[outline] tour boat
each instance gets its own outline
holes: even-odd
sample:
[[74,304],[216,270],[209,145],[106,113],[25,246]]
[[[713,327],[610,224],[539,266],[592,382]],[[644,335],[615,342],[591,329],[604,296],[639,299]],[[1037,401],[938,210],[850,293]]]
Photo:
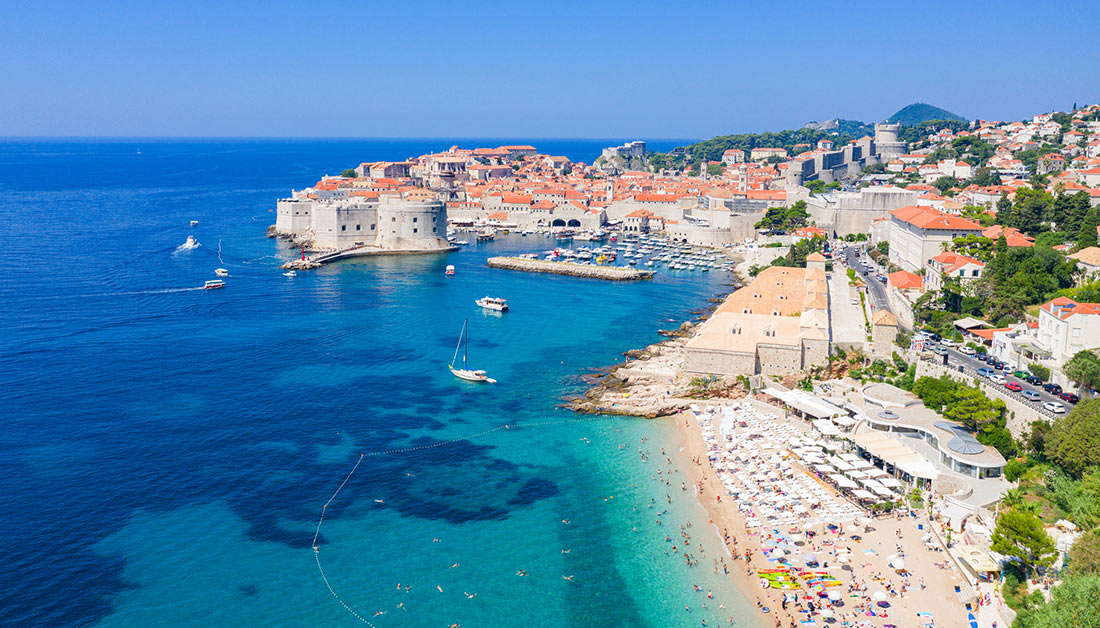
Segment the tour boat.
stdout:
[[455,269],[454,265],[447,265],[445,269],[445,275],[448,276],[453,276],[455,273]]
[[204,284],[204,289],[208,290],[224,288],[225,286],[225,282],[221,280],[207,280]]
[[288,270],[287,272],[283,273],[283,276],[292,278],[297,276],[297,274],[295,270]]
[[485,296],[487,297],[475,300],[476,304],[483,308],[501,312],[508,311],[509,307],[506,300],[502,298],[500,298]]
[[227,277],[229,274],[227,269],[222,268],[218,268],[214,271],[217,276],[222,277]]
[[496,234],[495,229],[491,228],[485,228],[478,231],[477,236],[477,241],[490,241],[494,240]]
[[[464,322],[456,350],[451,363],[448,368],[454,376],[464,380],[473,382],[496,383],[495,379],[489,378],[484,370],[475,370],[467,368],[468,344],[467,325],[468,321],[464,320]],[[455,368],[454,364],[457,359],[458,353],[461,348],[463,352],[463,359],[462,368]]]

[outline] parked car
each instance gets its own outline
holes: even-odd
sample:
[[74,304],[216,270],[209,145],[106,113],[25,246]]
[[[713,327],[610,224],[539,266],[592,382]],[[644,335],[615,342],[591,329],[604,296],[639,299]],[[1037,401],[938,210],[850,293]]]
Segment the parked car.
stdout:
[[989,376],[990,381],[997,384],[1003,384],[1006,382],[1006,378],[1002,375],[1000,373]]
[[1022,379],[1026,379],[1030,374],[1028,371],[1022,370],[1016,370],[1011,374],[1015,377]]
[[1042,385],[1043,390],[1051,394],[1056,395],[1061,394],[1062,390],[1061,386],[1057,384],[1048,382]]
[[858,305],[859,305],[859,300],[858,298],[855,298],[851,299],[851,305],[855,306]]
[[987,362],[990,360],[991,356],[986,352],[978,352],[975,357],[980,361]]
[[952,348],[957,346],[958,343],[951,339],[947,338],[943,338],[940,342],[943,346]]
[[986,367],[982,367],[977,370],[977,374],[982,377],[986,377],[987,378],[994,374],[993,369]]
[[1001,370],[1005,368],[1005,363],[1000,360],[996,358],[991,358],[988,362],[990,367],[997,370]]
[[1051,412],[1056,413],[1065,413],[1065,407],[1061,402],[1046,402],[1043,404],[1043,408]]
[[1027,375],[1023,380],[1029,384],[1038,386],[1042,384],[1043,380],[1037,376],[1032,374]]
[[939,343],[942,339],[940,335],[934,332],[929,334],[929,338],[934,341]]
[[1041,397],[1039,393],[1033,390],[1025,390],[1020,393],[1029,401],[1036,402],[1040,401]]
[[969,356],[975,356],[975,350],[968,346],[963,345],[958,348],[958,351],[963,354]]
[[1080,401],[1079,395],[1067,391],[1056,395],[1064,401],[1070,403],[1075,404]]
[[943,355],[947,353],[947,349],[941,346],[937,345],[933,345],[929,348],[932,352],[938,355]]
[[1004,383],[1005,388],[1014,392],[1020,392],[1022,389],[1022,385],[1017,382],[1009,380]]

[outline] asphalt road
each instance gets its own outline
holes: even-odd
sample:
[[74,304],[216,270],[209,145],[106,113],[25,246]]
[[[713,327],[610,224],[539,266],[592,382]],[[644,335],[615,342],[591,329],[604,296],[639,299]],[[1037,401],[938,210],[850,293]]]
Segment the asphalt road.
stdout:
[[[1042,408],[1044,402],[1055,401],[1063,404],[1067,412],[1072,409],[1074,405],[1046,392],[1039,386],[1034,386],[1010,374],[1016,369],[1016,365],[1009,365],[1009,369],[1005,371],[995,371],[1005,376],[1006,382],[1017,382],[1026,390],[1033,390],[1040,394],[1040,400],[1035,402],[1029,401],[1019,392],[1010,391],[1001,384],[986,381],[989,385],[1001,388],[1003,393],[1026,405],[1035,408],[1045,415],[1053,417],[1058,415]],[[963,366],[967,374],[982,379],[986,379],[976,373],[979,368],[990,368],[987,364],[961,353],[953,348],[945,347],[948,357],[948,365],[954,367]],[[937,355],[936,360],[942,360],[942,357]],[[1028,370],[1024,365],[1021,370]]]
[[[868,294],[875,312],[880,309],[890,310],[887,297],[885,285],[873,276],[878,273],[884,273],[884,269],[878,266],[866,255],[856,256],[859,247],[849,246],[842,251],[847,266],[856,270],[868,287]],[[860,264],[860,259],[867,259],[871,264],[870,268],[866,268]]]

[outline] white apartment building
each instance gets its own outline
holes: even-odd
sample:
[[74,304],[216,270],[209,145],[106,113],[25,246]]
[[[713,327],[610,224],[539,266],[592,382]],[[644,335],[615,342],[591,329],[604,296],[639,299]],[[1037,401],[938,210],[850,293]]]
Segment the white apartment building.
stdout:
[[916,273],[956,238],[970,234],[980,235],[983,227],[971,221],[930,207],[912,205],[891,211],[888,235],[889,249],[889,259],[903,269]]

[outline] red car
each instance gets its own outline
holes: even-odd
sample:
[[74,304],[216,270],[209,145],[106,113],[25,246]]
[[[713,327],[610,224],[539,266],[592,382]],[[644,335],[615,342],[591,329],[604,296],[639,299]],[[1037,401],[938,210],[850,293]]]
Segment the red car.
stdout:
[[1006,388],[1014,392],[1018,392],[1022,390],[1022,386],[1020,383],[1013,381],[1006,381],[1004,385]]

